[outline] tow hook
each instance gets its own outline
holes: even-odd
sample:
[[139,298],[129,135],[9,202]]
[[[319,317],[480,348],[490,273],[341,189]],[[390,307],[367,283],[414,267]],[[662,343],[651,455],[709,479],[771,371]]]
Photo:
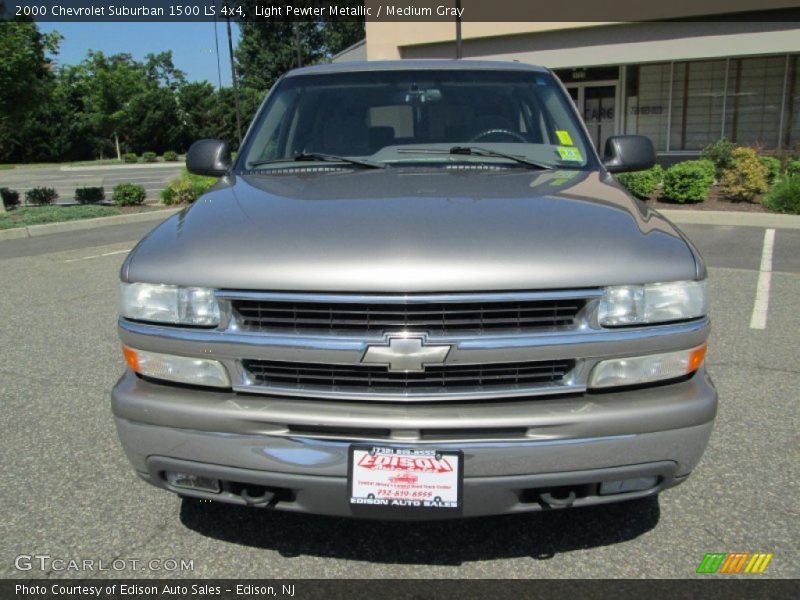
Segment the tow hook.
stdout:
[[570,491],[566,497],[562,498],[554,497],[552,493],[548,492],[543,492],[539,494],[541,502],[551,509],[569,508],[574,502],[576,498],[576,495],[574,491]]
[[277,502],[277,498],[275,493],[267,490],[266,489],[262,495],[252,495],[248,492],[247,488],[243,488],[240,493],[243,500],[250,506],[272,508]]

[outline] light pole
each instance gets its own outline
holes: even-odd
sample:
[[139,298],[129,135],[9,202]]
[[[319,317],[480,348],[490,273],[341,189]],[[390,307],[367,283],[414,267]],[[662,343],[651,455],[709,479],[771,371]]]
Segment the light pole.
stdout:
[[298,68],[302,67],[302,61],[301,40],[300,31],[298,23],[294,22],[293,26],[295,41],[297,61],[297,66]]
[[218,89],[221,89],[222,85],[221,76],[221,67],[219,50],[219,46],[217,24],[217,18],[215,15],[214,20],[214,29],[215,45],[216,55],[218,74]]
[[462,43],[461,20],[461,0],[455,0],[456,7],[457,11],[456,15],[456,59],[461,59],[463,55],[462,50]]

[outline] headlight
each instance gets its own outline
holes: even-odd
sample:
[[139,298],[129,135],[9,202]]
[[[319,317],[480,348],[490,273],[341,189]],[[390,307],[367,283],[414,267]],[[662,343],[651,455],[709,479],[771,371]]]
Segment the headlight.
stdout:
[[219,307],[212,289],[195,287],[186,287],[141,283],[120,283],[120,315],[133,320],[200,326],[213,326],[219,324]]
[[704,316],[707,312],[706,280],[700,281],[685,281],[640,285],[607,287],[599,307],[599,323],[603,326],[619,326],[665,322],[690,319]]
[[132,349],[123,345],[123,354],[129,367],[139,374],[157,379],[202,386],[223,387],[230,387],[231,383],[227,371],[223,365],[215,360],[184,357]]
[[589,388],[598,388],[627,386],[679,378],[694,372],[702,365],[706,351],[706,344],[692,349],[674,352],[607,360],[598,363],[594,368],[589,379]]

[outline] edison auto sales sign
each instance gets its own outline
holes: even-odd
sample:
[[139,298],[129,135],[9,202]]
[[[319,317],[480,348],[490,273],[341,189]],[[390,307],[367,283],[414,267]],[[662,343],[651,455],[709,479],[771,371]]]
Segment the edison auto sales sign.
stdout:
[[460,470],[461,455],[456,452],[438,452],[434,450],[412,449],[374,448],[352,448],[351,504],[419,508],[457,508],[459,500]]

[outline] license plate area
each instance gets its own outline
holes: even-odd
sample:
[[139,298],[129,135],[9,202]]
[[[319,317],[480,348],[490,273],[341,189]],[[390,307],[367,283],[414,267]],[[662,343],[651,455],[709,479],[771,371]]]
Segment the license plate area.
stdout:
[[351,510],[355,513],[367,513],[377,516],[384,514],[389,517],[404,514],[420,514],[448,516],[460,514],[463,507],[463,452],[456,450],[402,448],[379,445],[352,445],[349,450],[348,475],[348,491]]

